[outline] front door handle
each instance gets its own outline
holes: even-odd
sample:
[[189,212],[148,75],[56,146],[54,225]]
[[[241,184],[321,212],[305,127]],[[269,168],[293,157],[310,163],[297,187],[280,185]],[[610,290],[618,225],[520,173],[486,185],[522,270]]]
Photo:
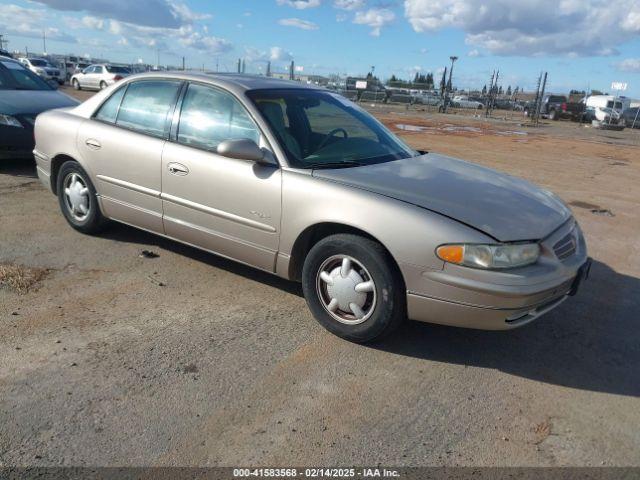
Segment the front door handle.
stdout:
[[101,144],[98,140],[92,139],[90,138],[85,141],[85,143],[88,147],[92,149],[97,150],[101,148]]
[[175,175],[179,175],[183,176],[189,174],[189,170],[185,165],[178,163],[173,162],[168,164],[167,168],[168,168],[169,172]]

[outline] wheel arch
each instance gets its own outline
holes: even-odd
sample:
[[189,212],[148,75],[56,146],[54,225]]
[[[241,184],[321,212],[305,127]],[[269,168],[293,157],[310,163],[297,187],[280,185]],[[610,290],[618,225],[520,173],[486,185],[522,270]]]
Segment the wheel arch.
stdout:
[[58,154],[51,159],[50,175],[51,189],[54,194],[57,195],[57,178],[61,167],[65,162],[69,161],[73,161],[79,164],[78,160],[66,154]]
[[293,245],[288,270],[288,278],[295,281],[300,281],[302,277],[302,270],[306,256],[313,246],[323,239],[331,235],[338,234],[352,234],[362,236],[378,243],[383,247],[388,256],[391,261],[391,266],[396,272],[403,283],[402,288],[404,289],[405,281],[397,261],[385,245],[373,235],[360,228],[343,223],[326,221],[314,224],[307,227],[298,235]]

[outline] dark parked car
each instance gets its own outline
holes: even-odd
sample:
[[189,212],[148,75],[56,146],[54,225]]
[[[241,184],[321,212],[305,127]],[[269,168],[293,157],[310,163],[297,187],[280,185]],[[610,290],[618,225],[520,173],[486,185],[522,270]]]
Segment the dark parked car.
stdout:
[[628,108],[624,110],[622,115],[624,123],[627,128],[640,128],[640,107],[631,107],[633,108]]
[[[569,102],[566,96],[560,95],[546,94],[542,99],[540,110],[541,117],[550,119],[551,120],[557,120],[560,118],[565,118],[573,120],[582,120],[585,104],[582,102]],[[524,111],[527,116],[533,113],[534,102],[529,102],[524,106]]]
[[33,128],[36,116],[43,111],[56,108],[77,106],[78,102],[70,97],[57,91],[51,85],[34,73],[27,69],[18,62],[7,57],[0,57],[0,160],[11,158],[33,158],[34,139]]

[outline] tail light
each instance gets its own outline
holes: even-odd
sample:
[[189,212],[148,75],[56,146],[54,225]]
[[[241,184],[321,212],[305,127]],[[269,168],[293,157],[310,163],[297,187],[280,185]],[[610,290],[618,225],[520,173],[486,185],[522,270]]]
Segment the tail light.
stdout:
[[114,81],[118,81],[124,78],[120,75],[115,75],[114,77]]
[[563,112],[566,112],[567,108],[567,104],[566,103],[562,103],[561,108]]

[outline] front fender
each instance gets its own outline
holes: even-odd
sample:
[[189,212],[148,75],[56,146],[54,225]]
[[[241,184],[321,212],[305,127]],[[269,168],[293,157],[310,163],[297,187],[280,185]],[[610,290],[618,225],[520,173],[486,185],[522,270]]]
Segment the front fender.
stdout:
[[444,264],[435,254],[436,247],[444,243],[462,243],[467,242],[480,243],[492,241],[490,237],[455,220],[414,205],[358,188],[315,177],[306,172],[285,169],[283,173],[282,216],[282,226],[279,253],[286,258],[291,256],[296,240],[305,230],[314,225],[324,223],[336,223],[362,230],[379,241],[390,253],[402,270],[402,265],[411,265],[426,269],[441,270]]

